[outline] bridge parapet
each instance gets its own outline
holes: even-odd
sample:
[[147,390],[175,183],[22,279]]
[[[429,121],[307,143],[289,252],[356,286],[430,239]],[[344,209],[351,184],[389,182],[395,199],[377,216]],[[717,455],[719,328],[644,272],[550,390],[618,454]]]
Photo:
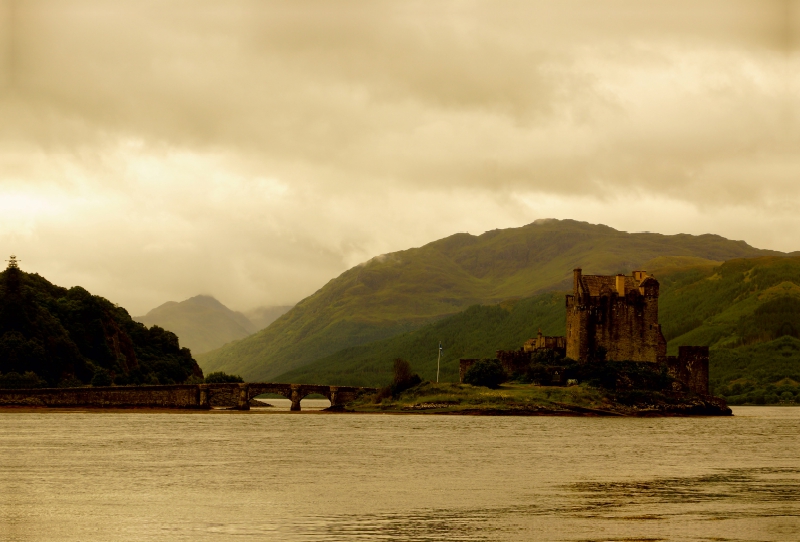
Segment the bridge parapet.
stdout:
[[227,405],[239,410],[249,410],[250,399],[265,393],[278,394],[292,400],[292,411],[300,411],[300,400],[311,394],[320,394],[329,399],[332,406],[343,405],[362,394],[376,392],[376,388],[364,388],[341,386],[270,383],[220,383],[214,384],[94,387],[41,389],[0,389],[0,405],[35,405],[53,407],[99,407],[103,408],[124,407],[174,408],[189,409],[209,409],[213,406]]

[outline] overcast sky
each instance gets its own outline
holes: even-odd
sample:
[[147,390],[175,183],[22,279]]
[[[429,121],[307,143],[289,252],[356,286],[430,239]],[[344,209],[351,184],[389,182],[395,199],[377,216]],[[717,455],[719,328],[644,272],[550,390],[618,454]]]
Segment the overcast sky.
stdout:
[[490,229],[521,226],[543,217],[574,218],[630,231],[716,233],[764,248],[800,250],[800,1],[532,2],[342,1],[329,2],[0,0],[0,252],[20,256],[23,268],[64,286],[81,285],[139,315],[164,302],[207,293],[235,309],[297,302],[351,266],[382,253],[417,246],[462,230],[477,234]]

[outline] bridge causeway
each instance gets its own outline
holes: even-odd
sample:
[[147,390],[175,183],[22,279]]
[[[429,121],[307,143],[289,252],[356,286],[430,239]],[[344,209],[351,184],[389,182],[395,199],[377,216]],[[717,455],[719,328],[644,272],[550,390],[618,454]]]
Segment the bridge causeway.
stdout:
[[332,406],[341,406],[355,399],[361,394],[377,392],[376,388],[297,384],[267,383],[222,383],[218,384],[191,384],[169,385],[20,389],[0,389],[0,406],[90,407],[95,408],[154,408],[209,409],[224,405],[237,410],[250,410],[250,400],[259,395],[267,393],[281,395],[291,400],[291,411],[301,411],[300,401],[309,394],[318,394],[328,398]]

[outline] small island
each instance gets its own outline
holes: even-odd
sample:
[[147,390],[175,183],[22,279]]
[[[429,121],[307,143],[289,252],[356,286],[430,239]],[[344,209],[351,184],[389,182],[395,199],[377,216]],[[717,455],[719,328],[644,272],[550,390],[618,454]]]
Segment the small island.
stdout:
[[650,417],[692,416],[729,416],[732,412],[722,399],[685,392],[661,391],[636,389],[626,390],[611,390],[588,383],[568,386],[553,386],[514,382],[507,382],[494,388],[458,383],[423,382],[393,395],[366,395],[347,405],[346,410],[352,412],[379,413],[478,415],[625,416]]

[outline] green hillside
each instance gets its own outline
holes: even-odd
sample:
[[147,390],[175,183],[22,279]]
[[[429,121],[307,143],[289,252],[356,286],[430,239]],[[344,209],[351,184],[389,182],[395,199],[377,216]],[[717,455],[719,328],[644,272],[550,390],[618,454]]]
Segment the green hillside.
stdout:
[[545,335],[563,335],[565,331],[564,292],[554,292],[523,299],[507,301],[496,305],[475,305],[460,313],[410,332],[376,342],[349,348],[280,376],[277,380],[285,382],[320,382],[364,386],[382,386],[392,379],[392,363],[395,358],[407,359],[425,380],[435,380],[439,341],[443,347],[440,381],[458,381],[459,358],[470,357],[494,357],[497,349],[517,349],[526,340],[536,335],[540,328]]
[[685,269],[659,277],[662,287],[659,309],[664,333],[670,351],[675,352],[678,344],[694,344],[722,348],[738,347],[771,340],[786,335],[796,336],[800,325],[800,257],[765,257],[753,259],[736,259],[715,267],[705,266]]
[[777,402],[783,394],[797,395],[800,378],[800,257],[766,257],[733,260],[716,267],[704,266],[677,271],[660,278],[663,292],[660,302],[660,316],[669,349],[673,354],[681,343],[711,346],[711,383],[716,392],[728,397],[731,404]]
[[509,298],[524,297],[569,287],[573,267],[583,267],[586,273],[611,274],[630,271],[657,257],[678,256],[720,261],[776,253],[756,249],[741,241],[731,241],[715,235],[664,235],[649,233],[630,234],[605,226],[567,220],[544,220],[519,228],[489,231],[479,236],[457,234],[421,247],[380,256],[344,272],[259,333],[197,357],[205,370],[240,374],[248,380],[268,380],[344,349],[404,333],[446,316],[460,312],[472,305],[496,303]]
[[212,350],[232,341],[246,337],[259,329],[243,314],[229,309],[213,297],[204,295],[199,295],[180,302],[169,301],[150,311],[144,316],[134,317],[135,320],[149,326],[157,325],[174,333],[180,338],[182,344],[198,354]]
[[52,284],[37,274],[28,274],[12,266],[0,273],[0,387],[25,387],[87,384],[91,381],[98,385],[119,384],[167,384],[184,382],[190,378],[201,379],[203,375],[188,349],[180,347],[177,336],[156,326],[148,328],[132,319],[124,309],[101,297],[92,295],[81,287],[63,288]]
[[[676,353],[679,344],[711,346],[711,382],[717,393],[727,396],[733,402],[774,402],[787,393],[796,394],[800,378],[800,257],[766,257],[754,259],[735,260],[719,265],[678,259],[662,258],[649,264],[662,267],[653,271],[661,283],[660,318],[671,352]],[[426,379],[435,378],[437,345],[440,339],[445,347],[441,375],[443,381],[457,380],[459,358],[493,356],[496,349],[516,349],[541,328],[544,334],[563,335],[565,324],[564,292],[545,294],[492,306],[474,306],[463,312],[400,336],[343,350],[313,363],[280,376],[281,381],[350,384],[376,386],[384,385],[391,379],[392,359],[405,358]]]

